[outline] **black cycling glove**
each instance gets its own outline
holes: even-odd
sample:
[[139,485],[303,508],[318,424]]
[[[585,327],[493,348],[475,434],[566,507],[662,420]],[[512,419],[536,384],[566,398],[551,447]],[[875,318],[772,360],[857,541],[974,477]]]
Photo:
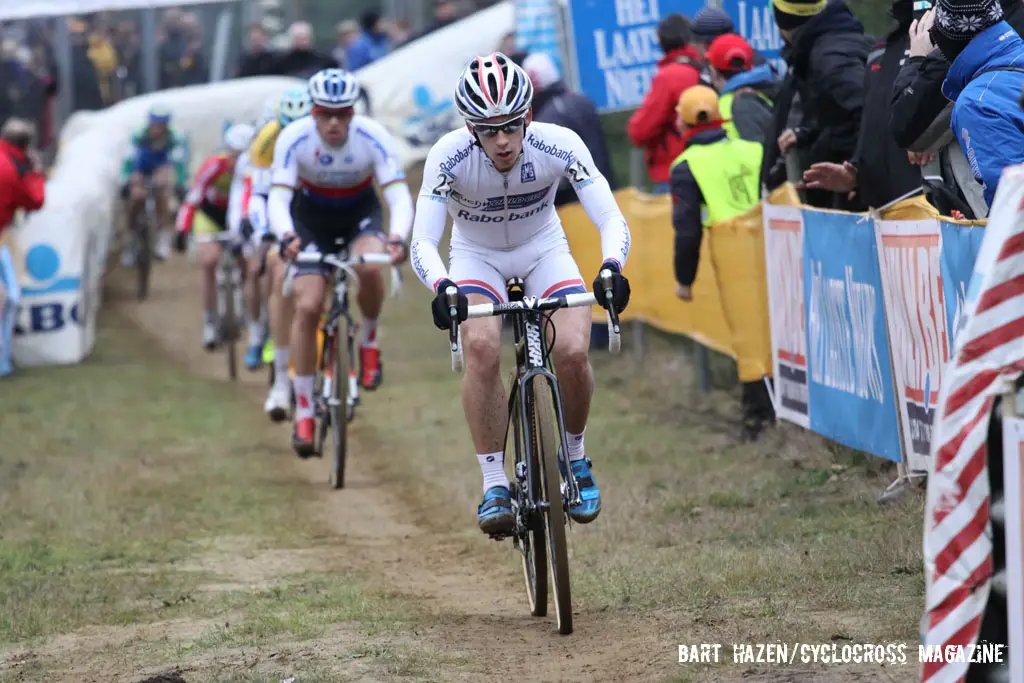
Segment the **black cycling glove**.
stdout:
[[[452,321],[446,291],[448,287],[458,287],[447,278],[438,283],[437,292],[431,304],[434,324],[439,330],[450,330]],[[466,320],[468,313],[468,301],[465,295],[460,292],[457,295],[457,316],[460,322]]]
[[[630,296],[630,288],[628,280],[623,276],[617,263],[609,260],[603,263],[600,270],[608,270],[612,271],[611,284],[612,300],[616,313],[620,313],[627,307]],[[593,283],[593,290],[600,305],[604,308],[608,308],[607,295],[599,273]]]

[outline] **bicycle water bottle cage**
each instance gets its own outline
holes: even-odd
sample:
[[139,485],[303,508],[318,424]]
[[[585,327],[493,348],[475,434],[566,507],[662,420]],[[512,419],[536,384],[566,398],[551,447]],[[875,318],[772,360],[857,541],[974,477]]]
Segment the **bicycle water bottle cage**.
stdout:
[[525,284],[523,278],[514,277],[507,280],[506,287],[509,301],[522,301],[525,295]]

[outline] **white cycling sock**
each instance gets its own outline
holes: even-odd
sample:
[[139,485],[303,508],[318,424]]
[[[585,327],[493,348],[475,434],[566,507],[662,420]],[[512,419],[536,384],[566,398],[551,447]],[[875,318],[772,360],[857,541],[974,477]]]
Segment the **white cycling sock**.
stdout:
[[260,345],[263,339],[263,326],[259,320],[247,322],[247,325],[249,337],[249,346],[256,346]]
[[584,442],[585,429],[580,434],[566,433],[568,454],[570,462],[585,459]]
[[210,325],[217,323],[217,314],[212,311],[204,311],[204,323]]
[[296,396],[296,408],[295,415],[296,419],[311,418],[314,416],[314,408],[312,400],[313,396],[314,380],[314,376],[309,375],[307,376],[295,376],[293,379],[293,385]]
[[483,490],[485,493],[491,488],[497,486],[509,487],[509,481],[503,466],[503,452],[494,452],[496,453],[480,454],[477,455],[483,476]]
[[360,333],[360,346],[367,347],[373,348],[377,347],[377,326],[378,320],[364,317],[361,322]]
[[274,352],[275,385],[278,387],[287,387],[289,383],[289,363],[290,357],[289,348],[275,347]]

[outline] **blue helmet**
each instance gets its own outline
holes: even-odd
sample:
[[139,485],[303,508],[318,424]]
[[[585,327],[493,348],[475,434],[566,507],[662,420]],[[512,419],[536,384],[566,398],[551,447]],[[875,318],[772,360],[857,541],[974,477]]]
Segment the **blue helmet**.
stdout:
[[286,126],[292,122],[309,114],[313,104],[310,98],[307,88],[297,87],[288,90],[283,95],[277,108],[277,117],[279,122],[282,126]]
[[311,98],[315,105],[330,109],[339,109],[353,106],[358,102],[360,93],[360,86],[356,78],[351,74],[343,70],[331,68],[320,71],[310,78],[308,85]]
[[161,105],[156,105],[150,108],[148,116],[148,120],[150,124],[158,124],[167,125],[170,123],[172,115],[170,109]]

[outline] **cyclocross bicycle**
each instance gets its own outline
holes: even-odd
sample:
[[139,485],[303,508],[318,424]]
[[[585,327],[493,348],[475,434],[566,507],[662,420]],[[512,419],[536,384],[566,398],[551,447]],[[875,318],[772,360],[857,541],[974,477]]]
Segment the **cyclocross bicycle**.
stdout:
[[[353,267],[361,264],[391,265],[391,256],[384,253],[372,253],[350,258],[345,250],[335,254],[299,254],[292,263],[325,264],[334,269],[334,288],[329,308],[319,327],[324,342],[319,354],[314,386],[314,417],[317,427],[314,433],[314,452],[318,457],[322,457],[329,432],[332,437],[332,457],[329,482],[333,489],[343,488],[347,450],[347,423],[353,419],[359,400],[359,384],[354,371],[357,326],[349,310],[349,278],[358,283],[358,276]],[[285,279],[285,296],[290,295],[294,271],[290,263]],[[392,296],[397,295],[396,285],[401,286],[401,278],[397,268],[392,268]],[[339,348],[339,340],[344,340],[345,347],[344,353]],[[343,386],[347,387],[343,400]]]
[[237,346],[243,327],[241,317],[244,310],[243,287],[243,273],[238,261],[243,252],[243,245],[236,235],[224,231],[217,233],[196,236],[196,243],[220,243],[223,249],[220,263],[216,272],[216,304],[218,327],[217,342],[218,346],[227,346],[228,377],[233,381],[237,381],[238,371],[238,353]]
[[[516,522],[512,537],[513,545],[521,553],[531,615],[546,616],[548,591],[547,569],[549,552],[558,633],[569,634],[573,629],[566,529],[569,507],[581,503],[579,488],[569,466],[560,389],[551,366],[549,354],[557,332],[550,319],[550,312],[563,308],[595,305],[598,298],[592,293],[547,298],[525,297],[523,279],[514,278],[507,281],[508,303],[472,305],[468,307],[468,318],[507,315],[512,317],[516,364],[508,405],[507,435],[511,431],[514,456],[514,470],[510,482],[510,491]],[[464,366],[457,310],[457,289],[451,287],[446,290],[451,317],[450,339],[453,371],[461,372]],[[621,347],[619,321],[613,306],[608,306],[609,350],[617,354]],[[611,303],[611,271],[603,270],[600,275]],[[552,332],[550,342],[544,342],[549,324]]]
[[153,235],[155,230],[159,229],[157,222],[156,201],[152,179],[146,178],[146,198],[142,209],[139,213],[135,224],[130,226],[128,238],[131,242],[137,278],[137,300],[142,301],[148,297],[150,275],[153,256]]

